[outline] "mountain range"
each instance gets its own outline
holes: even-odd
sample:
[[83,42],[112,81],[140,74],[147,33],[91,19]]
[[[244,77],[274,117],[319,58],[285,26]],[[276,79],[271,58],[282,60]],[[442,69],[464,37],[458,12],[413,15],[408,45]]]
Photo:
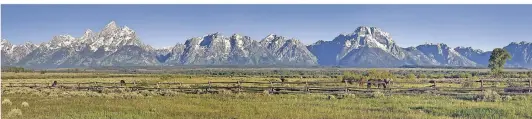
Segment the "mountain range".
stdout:
[[[268,35],[260,40],[255,40],[248,36],[237,34],[225,36],[220,33],[214,33],[199,37],[188,39],[184,44],[178,43],[171,47],[161,48],[154,48],[141,42],[140,38],[136,36],[135,31],[126,26],[118,26],[113,20],[97,33],[89,29],[79,38],[68,35],[61,35],[53,37],[50,41],[39,44],[29,42],[19,45],[14,45],[2,38],[1,61],[2,66],[20,66],[34,68],[61,68],[84,67],[117,66],[169,66],[192,65],[246,65],[321,66],[368,67],[398,67],[406,65],[429,66],[451,66],[486,67],[491,52],[474,49],[470,47],[460,47],[452,48],[442,43],[430,43],[405,48],[398,46],[388,33],[378,28],[362,26],[356,28],[354,32],[347,34],[341,34],[329,41],[320,40],[310,45],[303,44],[300,40],[272,34]],[[526,42],[513,42],[504,47],[513,57],[506,65],[512,67],[532,68],[532,53],[527,50],[532,48],[532,43]]]

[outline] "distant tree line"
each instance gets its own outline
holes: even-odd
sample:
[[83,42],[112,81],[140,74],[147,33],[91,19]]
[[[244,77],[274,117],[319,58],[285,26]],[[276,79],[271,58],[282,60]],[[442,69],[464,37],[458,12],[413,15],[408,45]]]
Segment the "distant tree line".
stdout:
[[23,67],[9,66],[5,67],[0,68],[2,69],[2,72],[13,72],[17,73],[22,72],[33,72],[33,70],[31,69],[27,69]]

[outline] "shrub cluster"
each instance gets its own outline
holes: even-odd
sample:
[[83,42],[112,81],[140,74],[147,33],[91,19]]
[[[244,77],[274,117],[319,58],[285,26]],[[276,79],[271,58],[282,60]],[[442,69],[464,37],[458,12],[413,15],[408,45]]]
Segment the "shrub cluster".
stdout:
[[372,92],[371,97],[376,98],[380,98],[385,96],[384,93],[383,93],[379,91],[374,91],[376,92]]
[[5,99],[0,103],[3,105],[12,105],[12,103],[9,99]]
[[501,96],[495,91],[490,90],[486,90],[482,92],[481,92],[475,96],[475,99],[478,101],[495,102],[497,102],[501,100]]

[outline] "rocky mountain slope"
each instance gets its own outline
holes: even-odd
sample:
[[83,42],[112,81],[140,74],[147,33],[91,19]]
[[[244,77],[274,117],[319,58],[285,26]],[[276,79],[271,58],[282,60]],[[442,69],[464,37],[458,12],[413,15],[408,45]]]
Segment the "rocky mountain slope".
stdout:
[[[353,33],[340,35],[331,41],[319,41],[312,45],[308,46],[308,49],[318,57],[318,62],[323,65],[359,66],[368,67],[395,67],[405,65],[454,65],[475,66],[476,64],[456,53],[451,49],[442,49],[439,47],[428,48],[433,46],[423,45],[413,48],[402,48],[396,45],[388,33],[381,30],[381,29],[373,27],[358,27]],[[440,58],[444,56],[436,57],[439,55],[445,55],[446,58]],[[451,55],[441,54],[451,52]],[[446,52],[437,52],[442,50]]]
[[[78,38],[68,35],[61,35],[53,37],[49,42],[45,42],[39,45],[34,49],[18,61],[11,63],[11,65],[42,68],[70,67],[95,66],[112,66],[135,65],[157,65],[158,61],[151,57],[155,57],[155,53],[151,53],[154,51],[150,46],[142,44],[136,36],[134,31],[126,26],[122,27],[118,27],[114,21],[106,25],[101,32],[93,33],[92,30],[87,30],[82,37]],[[9,55],[6,57],[10,57],[14,54]]]
[[[526,42],[522,41],[524,42],[518,42],[520,43],[514,42],[510,43],[509,45],[504,47],[510,54],[512,57],[512,59],[506,63],[506,65],[516,67],[523,67],[532,68],[532,52],[528,52],[532,50],[532,43],[530,42]],[[488,58],[489,60],[489,55]]]
[[[118,26],[113,20],[97,33],[87,29],[83,35],[77,38],[69,35],[60,35],[53,37],[50,41],[39,44],[34,44],[27,42],[21,45],[14,45],[4,39],[2,41],[1,58],[3,66],[10,65],[38,68],[87,67],[112,66],[154,66],[201,65],[270,65],[311,66],[319,65],[328,66],[371,67],[397,67],[405,65],[434,66],[487,66],[490,53],[468,47],[460,47],[452,48],[443,43],[431,44],[425,44],[414,47],[402,48],[395,43],[390,34],[378,28],[361,26],[357,28],[351,33],[341,34],[330,41],[321,40],[313,44],[306,46],[297,39],[271,34],[259,40],[253,39],[248,36],[237,34],[226,36],[220,33],[215,33],[189,39],[183,44],[177,42],[174,46],[156,49],[142,43],[133,30],[126,26]],[[527,51],[532,47],[532,43],[524,42],[518,43],[514,42],[505,47],[514,58],[506,64],[510,66],[521,67],[532,67],[532,53]]]
[[163,59],[160,60],[163,65],[241,65],[317,65],[315,57],[312,55],[300,41],[293,39],[286,40],[283,36],[270,35],[260,41],[252,40],[250,37],[237,34],[227,37],[219,33],[214,33],[202,37],[198,37],[187,40],[184,45],[180,44],[175,45],[170,52],[159,54]]

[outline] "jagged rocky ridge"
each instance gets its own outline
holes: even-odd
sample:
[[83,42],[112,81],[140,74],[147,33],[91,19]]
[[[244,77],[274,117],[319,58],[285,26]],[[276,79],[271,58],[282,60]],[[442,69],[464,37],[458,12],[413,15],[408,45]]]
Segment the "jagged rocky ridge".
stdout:
[[187,40],[184,44],[176,44],[176,46],[159,49],[155,49],[148,45],[143,44],[132,29],[126,26],[120,27],[113,21],[108,24],[99,33],[93,33],[92,30],[87,30],[84,35],[78,38],[68,35],[61,35],[53,37],[50,41],[37,45],[29,43],[20,46],[12,45],[6,40],[2,40],[2,65],[10,65],[40,68],[77,67],[121,66],[154,66],[165,65],[169,66],[182,65],[291,65],[295,66],[304,65],[317,65],[316,59],[299,40],[287,38],[272,34],[260,41],[252,40],[250,37],[237,34],[227,37],[219,33],[210,34],[202,37],[198,37]]
[[[170,47],[156,49],[142,43],[133,30],[126,26],[120,27],[113,21],[96,34],[91,30],[86,30],[85,34],[78,38],[68,35],[61,35],[53,37],[50,41],[39,44],[34,44],[27,42],[21,45],[13,45],[6,40],[2,39],[2,66],[9,65],[37,68],[89,67],[110,66],[149,66],[206,65],[275,65],[308,66],[322,65],[327,66],[372,67],[397,67],[405,65],[434,66],[487,66],[490,53],[468,47],[461,47],[451,48],[442,43],[432,44],[425,44],[414,47],[403,48],[398,46],[392,39],[389,33],[385,32],[378,28],[361,26],[351,33],[341,34],[329,42],[321,40],[313,44],[306,46],[296,39],[271,34],[260,40],[255,40],[250,37],[237,34],[225,36],[220,33],[215,33],[189,39],[183,44],[178,43]],[[515,42],[505,47],[514,58],[506,65],[517,67],[532,67],[532,55],[527,50],[532,47],[532,43],[524,42],[517,43]]]
[[163,65],[167,65],[171,66],[178,65],[210,65],[214,64],[221,65],[317,65],[316,59],[299,40],[293,39],[287,39],[284,37],[271,34],[262,40],[260,41],[252,40],[250,37],[237,34],[227,37],[219,33],[214,33],[202,37],[198,37],[187,40],[184,44],[176,44],[167,54],[166,52],[159,55],[159,59]]

